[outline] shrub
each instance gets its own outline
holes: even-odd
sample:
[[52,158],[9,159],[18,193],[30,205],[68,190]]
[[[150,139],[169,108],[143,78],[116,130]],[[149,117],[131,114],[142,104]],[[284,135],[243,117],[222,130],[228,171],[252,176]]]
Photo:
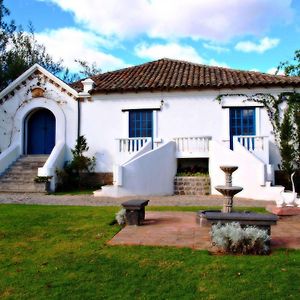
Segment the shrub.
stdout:
[[65,191],[75,189],[90,188],[84,182],[84,178],[93,171],[95,166],[96,162],[95,156],[91,158],[84,155],[84,152],[87,152],[89,149],[85,136],[79,136],[76,142],[75,148],[71,150],[73,156],[71,161],[66,163],[63,169],[56,170],[56,174],[58,178],[58,190]]
[[218,224],[212,226],[211,234],[212,240],[212,244],[218,248],[225,252],[231,253],[254,254],[268,254],[270,250],[269,243],[270,238],[266,230],[260,229],[256,227],[252,226],[247,226],[244,228],[242,228],[239,223],[235,222],[232,223],[228,223],[224,225]]
[[179,172],[175,175],[181,177],[208,177],[209,175],[208,173],[200,172]]
[[118,224],[121,225],[125,225],[126,221],[126,209],[122,208],[121,210],[116,213],[116,217],[115,217]]

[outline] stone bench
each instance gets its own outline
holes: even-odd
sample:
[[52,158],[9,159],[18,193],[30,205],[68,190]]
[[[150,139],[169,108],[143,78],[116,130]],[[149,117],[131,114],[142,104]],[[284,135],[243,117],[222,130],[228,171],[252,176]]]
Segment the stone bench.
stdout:
[[149,201],[150,200],[128,200],[130,201],[123,202],[122,205],[126,210],[126,221],[127,225],[141,225],[142,222],[145,218],[145,206],[147,206]]
[[197,215],[197,222],[201,224],[201,219],[205,219],[211,224],[215,224],[219,223],[224,224],[234,222],[239,222],[242,227],[249,226],[253,226],[257,227],[261,229],[267,230],[268,234],[271,235],[271,226],[277,224],[278,217],[273,214],[260,214],[256,213],[248,212],[243,213],[239,212],[224,213],[219,211],[199,211]]

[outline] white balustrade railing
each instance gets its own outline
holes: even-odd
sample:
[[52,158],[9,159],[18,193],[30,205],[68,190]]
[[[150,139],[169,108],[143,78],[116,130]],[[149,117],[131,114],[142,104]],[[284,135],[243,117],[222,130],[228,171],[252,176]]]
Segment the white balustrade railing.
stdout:
[[259,150],[264,151],[266,147],[266,142],[267,144],[268,138],[265,136],[261,136],[247,135],[244,135],[240,136],[235,136],[234,135],[233,140],[238,142],[248,150],[253,151]]
[[235,147],[236,143],[238,143],[243,146],[243,147],[249,151],[254,154],[264,162],[264,163],[269,164],[269,140],[267,136],[258,136],[248,135],[244,135],[242,136],[233,136],[233,150]]
[[151,141],[151,137],[140,137],[138,138],[120,138],[116,139],[117,141],[117,151],[120,153],[133,153],[137,152],[149,141]]
[[209,136],[200,136],[198,137],[178,137],[174,138],[174,140],[176,144],[176,148],[177,156],[180,156],[184,154],[182,153],[198,156],[201,152],[202,156],[204,154],[208,154],[209,150],[209,142],[212,138]]

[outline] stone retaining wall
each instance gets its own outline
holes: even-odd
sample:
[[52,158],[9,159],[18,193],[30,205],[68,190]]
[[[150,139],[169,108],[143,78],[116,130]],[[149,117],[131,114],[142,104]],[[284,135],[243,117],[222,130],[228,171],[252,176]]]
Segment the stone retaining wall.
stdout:
[[210,178],[207,176],[190,176],[192,177],[184,176],[178,177],[180,176],[174,178],[174,194],[177,195],[206,195],[210,194]]
[[103,185],[112,185],[113,183],[113,173],[108,172],[106,173],[90,173],[85,175],[82,180],[83,180],[89,185],[95,185],[95,186],[100,184]]

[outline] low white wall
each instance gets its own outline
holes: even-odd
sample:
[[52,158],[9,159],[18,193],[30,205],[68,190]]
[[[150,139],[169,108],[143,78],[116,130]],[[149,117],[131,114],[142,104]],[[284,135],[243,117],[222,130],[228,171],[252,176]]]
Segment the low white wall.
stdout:
[[38,168],[38,176],[52,176],[51,182],[50,185],[50,191],[54,191],[56,187],[57,178],[56,173],[56,169],[62,168],[64,164],[65,160],[65,151],[66,147],[64,142],[60,140],[55,146],[46,162],[42,168]]
[[[131,154],[127,152],[117,154],[118,160],[119,163],[115,164],[113,168],[113,179],[114,185],[121,186],[123,185],[122,164],[126,164],[133,160],[150,151],[151,151],[152,147],[152,140],[150,140],[137,152]],[[127,160],[124,159],[128,158],[127,159]]]
[[0,175],[14,162],[17,160],[20,155],[20,146],[18,145],[12,145],[1,153],[0,156]]
[[172,195],[174,192],[174,177],[177,169],[175,153],[175,142],[171,141],[162,146],[148,152],[129,162],[122,167],[123,179],[123,184],[122,189],[126,195]]
[[262,162],[249,152],[241,145],[237,145],[233,151],[224,146],[220,143],[215,141],[210,141],[209,171],[211,183],[212,194],[218,194],[220,193],[213,188],[217,185],[225,185],[225,173],[219,168],[223,165],[229,165],[238,166],[238,170],[233,173],[232,179],[233,185],[243,187],[243,191],[238,194],[238,197],[242,197],[260,199],[266,198],[262,194],[262,187],[265,183],[265,164]]

